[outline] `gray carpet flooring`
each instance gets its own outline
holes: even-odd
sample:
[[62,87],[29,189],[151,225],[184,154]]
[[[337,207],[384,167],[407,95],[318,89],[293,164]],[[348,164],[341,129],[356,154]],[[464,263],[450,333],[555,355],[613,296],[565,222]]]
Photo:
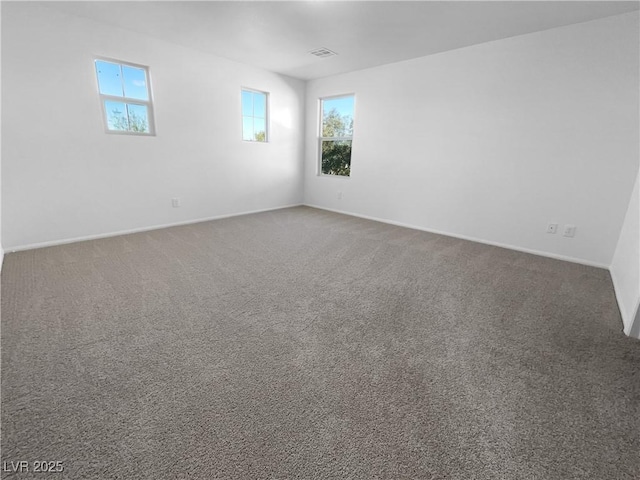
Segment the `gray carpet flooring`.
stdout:
[[3,478],[136,479],[292,479],[640,479],[640,342],[624,337],[608,271],[303,207],[11,254],[7,255],[2,273],[2,461],[62,461],[63,474],[3,473]]

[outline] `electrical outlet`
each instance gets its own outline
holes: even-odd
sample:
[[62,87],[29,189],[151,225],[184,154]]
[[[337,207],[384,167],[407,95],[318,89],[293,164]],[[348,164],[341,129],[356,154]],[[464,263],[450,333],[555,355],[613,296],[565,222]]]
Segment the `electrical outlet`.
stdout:
[[566,237],[574,237],[576,232],[576,227],[577,226],[568,224],[564,226],[563,236]]
[[549,223],[546,232],[550,234],[556,234],[557,232],[558,224],[556,223]]
[[174,208],[177,208],[181,206],[181,203],[179,198],[172,198],[171,200],[173,209]]
[[342,191],[338,191],[337,196],[338,199],[342,199]]

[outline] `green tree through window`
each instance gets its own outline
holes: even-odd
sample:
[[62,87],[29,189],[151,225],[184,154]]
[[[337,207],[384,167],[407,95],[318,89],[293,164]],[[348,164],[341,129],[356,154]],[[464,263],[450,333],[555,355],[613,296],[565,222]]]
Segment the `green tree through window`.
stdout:
[[321,159],[320,165],[321,173],[327,175],[350,176],[351,170],[351,162],[353,127],[354,96],[345,96],[323,99],[321,101],[322,122],[321,129],[321,149],[320,153]]

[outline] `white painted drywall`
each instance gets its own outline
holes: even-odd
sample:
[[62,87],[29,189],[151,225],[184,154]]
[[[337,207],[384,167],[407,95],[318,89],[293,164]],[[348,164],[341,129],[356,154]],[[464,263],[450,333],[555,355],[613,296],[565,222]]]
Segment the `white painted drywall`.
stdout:
[[[277,207],[302,203],[304,82],[75,16],[67,15],[38,4],[5,2],[2,7],[2,197],[3,246],[8,251],[14,248]],[[149,66],[154,99],[157,137],[145,137],[104,134],[93,63],[95,54]],[[271,92],[271,143],[265,144],[241,142],[240,86]],[[182,208],[171,208],[171,197],[181,197]]]
[[[1,219],[2,207],[1,203],[2,197],[2,192],[1,185],[2,187],[1,173],[2,169],[1,160],[1,154],[0,157],[0,274],[3,266],[4,254],[4,249],[2,243],[2,223]],[[0,93],[2,90],[2,80],[1,82],[2,74],[2,67],[0,61]],[[0,119],[2,114],[2,105],[1,94],[0,97]],[[0,155],[2,150],[2,139],[0,134]],[[3,6],[1,2],[0,5],[0,17],[1,19]],[[0,37],[0,49],[2,43]]]
[[629,203],[625,218],[611,266],[611,273],[619,306],[623,321],[625,334],[630,334],[632,325],[640,302],[640,181],[640,171],[639,173]]
[[[606,267],[610,266],[639,164],[638,89],[638,12],[626,14],[488,43],[413,60],[312,81],[307,86],[305,169],[305,204],[346,212]],[[318,97],[355,92],[356,104],[351,178],[335,178],[317,175]],[[575,238],[546,234],[546,225],[551,222],[578,226]]]

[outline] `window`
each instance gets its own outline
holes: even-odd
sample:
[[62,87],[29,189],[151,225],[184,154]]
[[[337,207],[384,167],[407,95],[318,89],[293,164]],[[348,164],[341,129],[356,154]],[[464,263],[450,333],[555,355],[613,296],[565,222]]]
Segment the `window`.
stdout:
[[320,99],[320,106],[321,123],[320,134],[320,173],[326,175],[350,176],[354,110],[354,95],[343,96]]
[[154,135],[153,112],[149,82],[148,67],[122,62],[99,59],[95,59],[95,65],[99,91],[103,112],[107,132],[146,135]]
[[244,141],[262,142],[268,142],[268,93],[264,92],[246,89],[242,89],[242,108],[243,138]]

